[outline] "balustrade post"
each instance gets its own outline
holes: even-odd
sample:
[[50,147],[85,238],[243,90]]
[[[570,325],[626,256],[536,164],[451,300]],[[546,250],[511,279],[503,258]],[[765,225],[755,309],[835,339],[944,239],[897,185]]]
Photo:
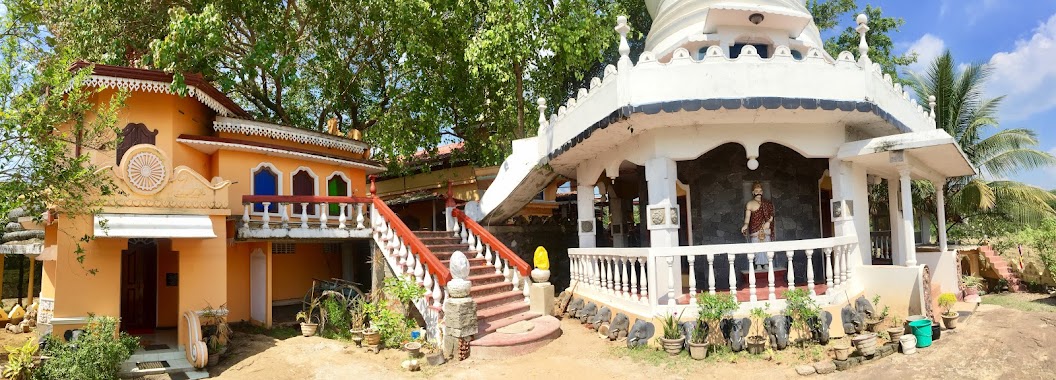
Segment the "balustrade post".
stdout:
[[603,257],[603,261],[607,275],[607,284],[606,286],[609,292],[610,293],[615,294],[614,285],[614,278],[615,274],[616,274],[612,265],[612,257]]
[[645,299],[648,304],[649,300],[648,284],[650,276],[648,274],[648,269],[650,266],[648,263],[648,258],[641,260],[640,271],[641,269],[641,277],[639,280],[639,284],[641,288],[641,299]]
[[630,286],[630,267],[629,258],[620,258],[621,274],[624,277],[622,290],[625,298],[631,299]]
[[824,257],[824,267],[826,282],[827,289],[825,294],[830,294],[834,285],[833,278],[832,251],[832,247],[827,247],[823,249]]
[[616,296],[623,296],[623,293],[625,277],[622,270],[621,259],[623,258],[617,257],[613,257],[612,260],[612,266],[616,274],[614,277],[615,280],[614,285],[614,292]]
[[687,258],[689,274],[689,304],[695,304],[696,287],[695,262],[695,255],[688,255]]
[[442,303],[443,294],[441,290],[439,278],[433,280],[432,292],[433,304],[434,307],[441,307]]
[[817,296],[815,285],[814,271],[812,263],[812,257],[815,249],[810,249],[805,252],[806,253],[807,275],[807,285],[812,296]]
[[795,285],[794,264],[794,251],[785,251],[787,263],[786,281],[787,279],[787,289],[790,290],[795,289]]
[[519,271],[515,270],[513,271],[512,272],[512,279],[508,280],[512,283],[513,287],[513,291],[521,290],[520,289],[520,284]]
[[841,245],[840,249],[842,257],[842,268],[841,283],[845,285],[850,277],[851,266],[850,257],[850,245]]
[[287,205],[290,203],[279,202],[280,218],[280,227],[284,229],[288,228],[289,218],[287,212]]
[[358,203],[354,206],[356,206],[356,222],[357,224],[356,229],[363,229],[365,228],[364,224],[363,209],[363,205],[362,203]]
[[710,254],[703,256],[707,262],[708,267],[707,274],[708,272],[708,277],[709,293],[713,295],[716,294],[716,290],[715,283],[716,273],[714,265],[714,256]]
[[244,202],[243,205],[243,217],[242,219],[244,228],[249,228],[250,226],[250,215],[249,217],[250,211],[249,211],[252,207],[252,203]]
[[494,265],[496,272],[494,273],[502,275],[502,260],[501,256],[497,252],[494,256]]
[[484,249],[484,246],[487,246],[489,250],[490,249],[490,245],[483,245],[482,240],[479,235],[478,237],[477,235],[475,249],[478,252]]
[[758,299],[756,293],[756,287],[755,264],[755,259],[754,254],[747,254],[749,275],[748,276],[749,283],[750,301],[755,303]]
[[767,261],[768,281],[769,301],[775,301],[776,299],[775,275],[774,270],[774,259],[775,253],[771,251],[772,252],[767,252]]
[[631,287],[632,300],[636,299],[639,301],[643,298],[639,284],[640,281],[639,276],[640,272],[639,263],[640,262],[638,257],[635,257],[633,263],[631,263],[632,280]]
[[[427,299],[431,299],[432,295],[431,293],[433,282],[433,277],[428,264],[423,264],[423,277],[422,286],[426,291],[425,295]],[[428,305],[432,303],[427,303]]]
[[509,261],[508,259],[503,261],[503,272],[502,274],[506,281],[512,281],[512,277],[511,266]]
[[263,206],[262,229],[270,229],[270,206],[271,202],[262,202]]
[[[485,251],[483,257],[485,260],[487,265],[493,265],[493,256],[491,251],[490,248],[486,250]],[[481,257],[482,253],[478,251],[477,253],[477,257]]]
[[530,276],[524,276],[523,280],[522,290],[522,294],[524,298],[525,303],[530,303],[530,291],[529,289],[531,285],[531,281]]
[[321,230],[322,229],[326,229],[328,228],[327,223],[328,217],[327,213],[328,211],[328,207],[323,207],[323,205],[320,205],[319,209],[320,213],[319,220]]
[[424,273],[424,266],[420,257],[416,257],[415,259],[414,276],[416,281],[419,285],[423,285],[424,283],[423,277]]
[[846,264],[845,259],[842,248],[843,247],[837,246],[834,249],[834,254],[836,257],[837,269],[834,275],[837,281],[836,286],[842,286],[845,281],[844,268]]
[[347,204],[345,203],[339,203],[339,214],[338,223],[339,221],[338,228],[341,229],[345,229],[346,227],[346,222],[347,218],[346,213],[346,208]]
[[308,203],[299,203],[302,205],[301,220],[301,228],[303,229],[307,229],[309,228],[308,221],[308,215],[307,211]]
[[[729,269],[728,275],[729,287],[729,291],[736,300],[737,283],[735,267],[736,255],[727,253],[726,255],[728,263]],[[751,267],[751,264],[748,265]]]
[[479,252],[482,250],[475,249],[476,240],[474,235],[472,231],[468,231],[467,234],[467,239],[466,243],[469,247],[467,249],[472,251]]
[[668,299],[667,304],[670,306],[675,306],[676,304],[674,284],[674,280],[676,275],[675,267],[673,264],[674,260],[674,256],[668,256],[667,259],[668,272],[670,276],[668,279],[668,287],[667,291]]

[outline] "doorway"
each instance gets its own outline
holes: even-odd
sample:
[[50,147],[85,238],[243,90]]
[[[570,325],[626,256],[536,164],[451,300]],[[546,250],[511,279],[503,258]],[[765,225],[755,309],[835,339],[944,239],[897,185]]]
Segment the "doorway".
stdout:
[[122,251],[121,288],[121,329],[132,334],[146,334],[153,333],[157,323],[157,259],[158,247],[156,239],[129,239],[128,248]]

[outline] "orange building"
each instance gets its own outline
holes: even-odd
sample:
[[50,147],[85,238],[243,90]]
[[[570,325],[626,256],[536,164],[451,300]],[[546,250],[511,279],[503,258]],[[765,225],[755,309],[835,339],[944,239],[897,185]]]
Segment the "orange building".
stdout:
[[[121,316],[121,329],[136,334],[175,330],[179,347],[186,347],[191,330],[184,314],[227,305],[229,321],[247,321],[270,326],[275,319],[271,310],[278,305],[298,304],[315,279],[337,278],[369,284],[370,231],[362,227],[364,204],[320,202],[366,195],[366,175],[382,171],[382,165],[370,160],[368,144],[332,132],[322,133],[255,121],[233,101],[199,77],[187,76],[188,96],[179,96],[168,90],[172,76],[156,71],[97,65],[87,85],[102,90],[92,98],[97,106],[106,103],[119,88],[130,92],[118,120],[123,140],[115,151],[88,151],[106,175],[112,176],[118,194],[104,199],[101,211],[94,215],[65,215],[59,209],[56,218],[44,226],[43,274],[38,321],[43,330],[58,334],[83,326],[89,314]],[[284,202],[268,202],[269,197],[285,196]],[[250,216],[264,223],[254,222],[255,228],[248,228]],[[83,249],[83,264],[78,262],[78,249]],[[267,223],[274,216],[275,229]],[[314,228],[300,228],[310,221]]]

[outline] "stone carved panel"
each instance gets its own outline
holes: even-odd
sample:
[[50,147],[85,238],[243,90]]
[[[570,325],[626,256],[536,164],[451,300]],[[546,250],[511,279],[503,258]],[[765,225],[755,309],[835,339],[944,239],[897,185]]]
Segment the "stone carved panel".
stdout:
[[650,212],[650,221],[652,225],[661,225],[665,224],[664,221],[664,209],[651,209]]
[[584,221],[580,221],[580,231],[586,233],[593,232],[593,224],[591,221],[585,220]]

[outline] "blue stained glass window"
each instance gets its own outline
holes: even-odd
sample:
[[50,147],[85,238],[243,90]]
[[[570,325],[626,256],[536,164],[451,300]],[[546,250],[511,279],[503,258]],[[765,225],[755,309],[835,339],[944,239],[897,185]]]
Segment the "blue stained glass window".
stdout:
[[[253,173],[253,195],[278,195],[278,175],[269,168],[267,167],[264,167]],[[263,212],[264,210],[263,205],[255,202],[253,212]],[[273,203],[269,207],[269,213],[278,213],[278,205]]]

